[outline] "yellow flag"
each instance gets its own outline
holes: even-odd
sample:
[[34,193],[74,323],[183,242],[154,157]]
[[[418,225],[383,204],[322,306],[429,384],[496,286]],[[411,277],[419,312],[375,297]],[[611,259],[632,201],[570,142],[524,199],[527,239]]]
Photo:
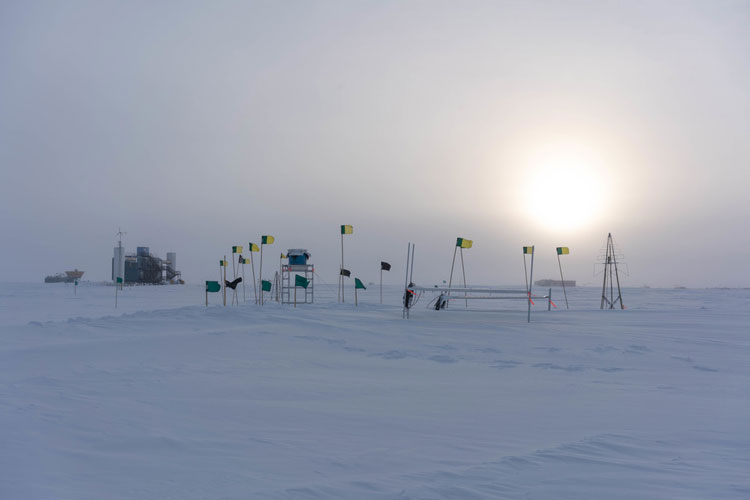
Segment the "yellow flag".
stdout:
[[460,247],[461,248],[471,248],[473,244],[473,240],[470,240],[462,238],[457,238],[457,241],[456,246]]
[[242,253],[243,251],[243,246],[233,246],[232,248],[232,252],[235,253]]
[[252,252],[259,252],[260,250],[257,244],[251,243],[249,243],[249,250]]
[[262,235],[262,244],[273,244],[275,240],[276,239],[272,236],[268,235],[264,235],[263,237]]
[[353,226],[351,225],[341,225],[341,234],[353,234]]

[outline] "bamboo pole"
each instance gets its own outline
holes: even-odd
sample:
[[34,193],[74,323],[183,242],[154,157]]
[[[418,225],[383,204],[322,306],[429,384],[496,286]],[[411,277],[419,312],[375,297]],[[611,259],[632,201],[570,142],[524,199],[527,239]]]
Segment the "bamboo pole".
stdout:
[[446,303],[446,308],[448,307],[450,300],[450,289],[452,285],[452,277],[455,263],[455,259],[457,250],[457,246],[454,247],[454,252],[453,256],[452,263],[449,280],[448,289],[448,300]]
[[258,303],[257,284],[255,276],[254,267],[254,261],[252,249],[252,243],[251,246],[251,253],[250,251],[251,259],[251,267],[253,280],[254,290],[254,295],[256,305]]
[[[461,263],[462,269],[464,288],[466,288],[467,287],[466,282],[465,271],[463,255],[463,247],[461,247],[460,250]],[[467,293],[465,290],[465,303],[466,301],[465,307],[468,308],[468,304]]]
[[263,289],[262,284],[262,274],[263,252],[263,247],[264,245],[261,240],[260,253],[260,263],[259,274],[260,296],[260,305],[263,305],[264,297]]
[[534,256],[535,250],[532,244],[531,263],[529,280],[528,293],[528,305],[527,318],[527,322],[530,322],[531,300],[532,302],[531,295],[533,280],[533,274]]
[[524,267],[525,284],[525,288],[528,294],[529,289],[528,278],[527,268],[526,261],[526,254],[524,251],[523,255]]
[[408,310],[407,306],[408,296],[408,281],[409,265],[409,261],[411,249],[411,244],[409,241],[407,248],[406,272],[405,277],[405,287],[403,301],[402,319],[408,318]]
[[[341,240],[341,269],[344,269],[344,236],[343,232],[340,236]],[[345,277],[340,272],[341,288],[341,302],[344,303],[345,301],[344,295]]]
[[562,270],[561,265],[560,256],[558,253],[557,257],[560,273],[561,279],[561,283],[563,288],[566,305],[566,309],[569,309],[564,279]]

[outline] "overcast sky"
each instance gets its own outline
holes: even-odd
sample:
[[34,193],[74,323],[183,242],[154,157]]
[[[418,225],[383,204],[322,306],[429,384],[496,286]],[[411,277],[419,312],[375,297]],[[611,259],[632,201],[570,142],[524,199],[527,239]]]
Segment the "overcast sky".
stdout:
[[407,241],[417,243],[415,282],[428,284],[448,278],[456,236],[474,239],[474,248],[464,252],[469,283],[523,283],[522,245],[537,246],[535,278],[558,277],[555,246],[568,245],[572,253],[563,259],[567,278],[598,284],[594,263],[611,231],[629,267],[629,286],[750,286],[750,200],[750,1],[495,2],[188,2],[0,1],[0,232],[3,241],[0,280],[40,282],[46,275],[78,267],[89,280],[107,280],[118,227],[124,230],[127,251],[143,244],[159,255],[174,250],[187,283],[215,277],[218,260],[234,246],[274,234],[277,243],[265,250],[273,261],[287,248],[308,247],[322,279],[335,283],[340,255],[339,225],[353,224],[355,234],[346,236],[346,266],[365,281],[377,280],[380,259],[394,263],[387,282],[402,283]]

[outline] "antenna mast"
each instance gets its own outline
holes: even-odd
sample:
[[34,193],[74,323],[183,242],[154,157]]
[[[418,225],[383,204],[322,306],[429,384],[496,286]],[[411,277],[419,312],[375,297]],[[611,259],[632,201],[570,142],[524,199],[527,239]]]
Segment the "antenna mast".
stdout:
[[122,244],[122,236],[128,233],[121,231],[121,227],[118,227],[118,231],[116,234],[118,237],[118,246],[115,253],[116,258],[112,265],[117,267],[113,271],[113,279],[117,288],[118,284],[118,278],[121,278],[121,282],[119,284],[119,288],[122,289],[125,280],[124,277],[124,250]]
[[[617,257],[611,233],[608,233],[606,247],[604,264],[602,296],[600,309],[615,309],[618,301],[621,309],[625,309],[622,299],[617,262]],[[616,284],[617,293],[615,296],[615,282]]]

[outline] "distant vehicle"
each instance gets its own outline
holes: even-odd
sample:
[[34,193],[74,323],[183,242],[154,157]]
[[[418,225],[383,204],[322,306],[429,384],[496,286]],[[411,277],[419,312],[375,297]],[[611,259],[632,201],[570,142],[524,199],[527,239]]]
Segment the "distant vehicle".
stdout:
[[44,281],[46,283],[72,283],[80,279],[84,273],[84,271],[80,271],[76,269],[72,271],[65,271],[65,273],[59,273],[55,275],[51,275],[46,277]]

